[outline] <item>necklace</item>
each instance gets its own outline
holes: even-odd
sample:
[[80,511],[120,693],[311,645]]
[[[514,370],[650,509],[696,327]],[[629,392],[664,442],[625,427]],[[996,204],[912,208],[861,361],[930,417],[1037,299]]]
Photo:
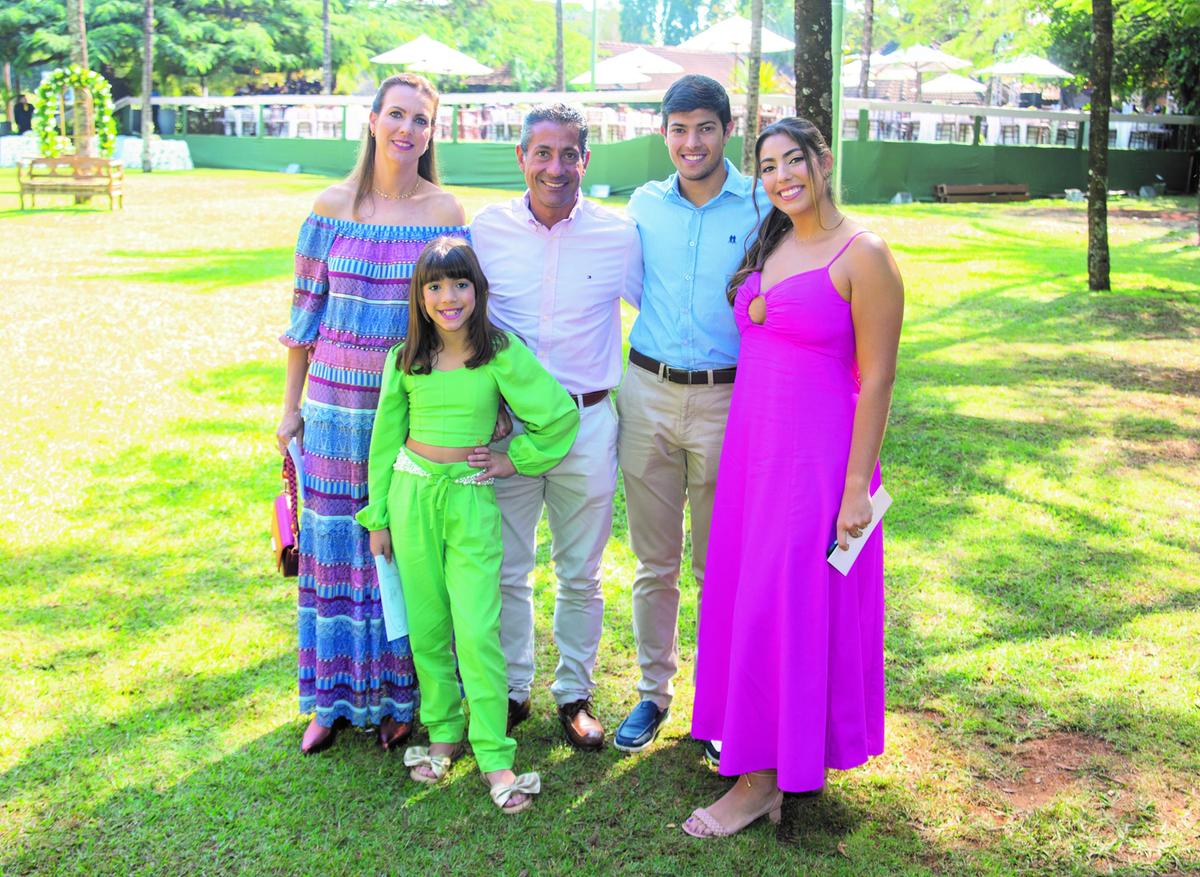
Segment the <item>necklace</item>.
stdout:
[[416,183],[409,191],[398,194],[391,194],[383,191],[373,186],[374,193],[386,200],[403,200],[412,196],[419,188],[423,179],[419,176]]

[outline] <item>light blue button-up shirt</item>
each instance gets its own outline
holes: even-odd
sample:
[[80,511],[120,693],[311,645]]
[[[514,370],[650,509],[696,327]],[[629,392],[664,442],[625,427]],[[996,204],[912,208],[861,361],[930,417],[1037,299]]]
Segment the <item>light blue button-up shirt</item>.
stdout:
[[745,254],[746,239],[756,231],[760,213],[764,218],[771,206],[759,186],[757,214],[753,197],[754,179],[743,175],[725,158],[727,178],[719,194],[698,208],[679,193],[678,174],[640,186],[630,199],[627,214],[636,221],[642,244],[644,275],[641,308],[630,334],[630,345],[642,353],[672,367],[691,371],[728,367],[736,363],[740,341],[726,294],[726,286]]

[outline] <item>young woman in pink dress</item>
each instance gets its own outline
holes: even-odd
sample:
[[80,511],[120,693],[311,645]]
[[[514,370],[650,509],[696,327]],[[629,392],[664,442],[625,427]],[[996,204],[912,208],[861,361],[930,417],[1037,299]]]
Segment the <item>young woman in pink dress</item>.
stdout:
[[697,809],[682,828],[698,838],[733,834],[765,814],[777,822],[783,793],[821,790],[827,768],[850,769],[882,751],[884,707],[882,526],[876,529],[846,577],[827,564],[829,546],[859,535],[872,519],[870,497],[881,484],[878,459],[888,416],[903,312],[903,289],[898,270],[885,242],[844,215],[835,204],[830,183],[833,157],[818,130],[809,121],[789,117],[767,127],[756,142],[757,171],[772,206],[729,289],[741,340],[739,362],[719,471],[700,618],[693,736],[723,741],[719,772],[738,781],[710,807]]

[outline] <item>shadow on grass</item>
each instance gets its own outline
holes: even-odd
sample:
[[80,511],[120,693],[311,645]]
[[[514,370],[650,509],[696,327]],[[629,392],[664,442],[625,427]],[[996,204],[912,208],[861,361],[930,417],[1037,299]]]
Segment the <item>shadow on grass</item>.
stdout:
[[[88,279],[111,281],[115,277],[122,280],[175,284],[190,287],[193,291],[206,293],[233,287],[286,279],[292,275],[294,250],[285,247],[219,252],[204,248],[164,251],[113,250],[106,255],[117,261],[114,273]],[[134,271],[121,272],[126,264]]]
[[[673,742],[631,759],[614,752],[580,753],[519,731],[518,768],[539,770],[544,786],[532,810],[514,817],[496,812],[468,754],[439,788],[411,783],[398,755],[381,754],[366,734],[344,733],[331,751],[309,759],[298,753],[296,727],[282,726],[226,752],[216,741],[238,717],[228,711],[187,716],[165,709],[134,713],[89,741],[57,741],[38,750],[43,782],[54,782],[66,762],[75,761],[86,785],[99,780],[104,757],[154,757],[154,746],[142,740],[167,722],[187,736],[214,725],[196,765],[172,778],[147,779],[78,796],[69,817],[36,825],[0,861],[8,874],[97,873],[311,873],[314,860],[334,873],[461,874],[735,874],[924,875],[930,870],[911,863],[919,839],[893,809],[896,803],[875,795],[874,834],[857,829],[865,802],[844,799],[856,822],[813,823],[813,843],[795,847],[779,846],[774,827],[764,819],[733,838],[705,843],[686,836],[678,827],[691,808],[721,795],[729,781],[705,770],[695,744]],[[246,692],[258,672],[274,673],[274,661],[238,674],[205,680],[196,693],[212,699]],[[853,860],[824,843],[836,833]],[[86,747],[91,758],[79,762],[79,747]]]

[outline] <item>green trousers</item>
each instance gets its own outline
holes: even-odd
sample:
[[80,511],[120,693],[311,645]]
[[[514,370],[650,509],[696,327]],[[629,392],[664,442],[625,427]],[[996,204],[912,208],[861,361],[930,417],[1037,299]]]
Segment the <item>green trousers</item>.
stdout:
[[[410,642],[420,693],[420,720],[428,727],[430,743],[458,743],[466,731],[481,772],[512,769],[516,742],[507,736],[507,673],[500,641],[500,608],[499,573],[502,556],[501,521],[493,486],[469,483],[480,471],[465,463],[441,464],[429,461],[402,447],[393,474],[388,499],[389,527],[406,605]],[[470,711],[469,730],[463,713],[455,657]]]

